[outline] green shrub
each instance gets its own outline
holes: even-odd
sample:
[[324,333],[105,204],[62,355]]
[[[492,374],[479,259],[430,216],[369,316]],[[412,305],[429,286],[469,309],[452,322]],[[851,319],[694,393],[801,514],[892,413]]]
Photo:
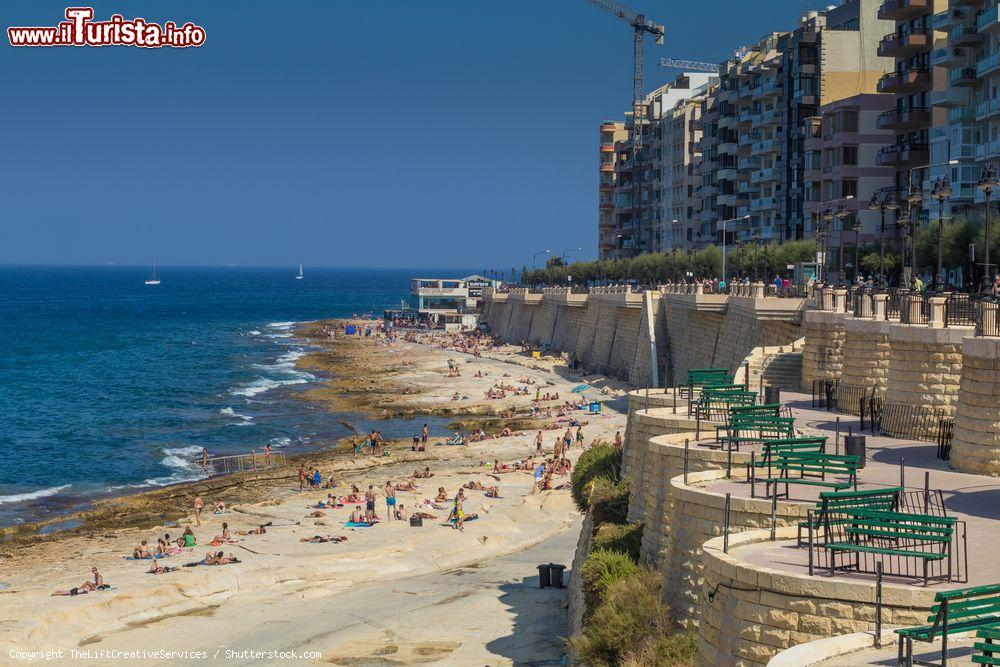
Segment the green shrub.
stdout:
[[586,610],[591,611],[597,608],[603,598],[609,586],[615,582],[636,574],[639,570],[638,565],[626,553],[603,549],[592,549],[581,567],[581,578]]
[[590,493],[592,518],[595,527],[607,523],[625,524],[627,520],[630,489],[627,481],[613,481],[607,477],[599,477],[592,480]]
[[[619,570],[613,578],[608,571],[603,574],[611,579],[600,594],[600,600],[585,618],[582,635],[571,639],[569,643],[580,662],[597,667],[628,665],[635,667],[692,665],[696,646],[694,633],[677,632],[670,619],[669,608],[662,600],[660,575],[649,569],[621,565],[627,561],[615,561],[615,567],[629,570],[625,575]],[[602,555],[600,561],[604,567],[610,565],[612,558]],[[584,567],[585,587],[587,574],[585,561]],[[602,554],[616,553],[602,550]]]
[[598,528],[591,545],[591,549],[599,549],[617,551],[627,554],[635,563],[639,561],[643,531],[642,523],[624,524],[607,523],[602,525]]
[[581,455],[573,470],[571,478],[571,490],[574,501],[578,509],[583,512],[587,511],[590,506],[593,481],[598,478],[605,478],[611,482],[617,482],[621,475],[621,452],[615,449],[613,445],[606,443],[597,443]]

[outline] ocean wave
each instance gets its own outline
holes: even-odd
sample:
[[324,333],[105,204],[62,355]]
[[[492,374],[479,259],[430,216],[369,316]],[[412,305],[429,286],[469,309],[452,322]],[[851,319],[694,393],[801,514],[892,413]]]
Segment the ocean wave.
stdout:
[[193,445],[175,448],[165,449],[163,452],[165,455],[160,463],[165,466],[172,468],[183,470],[202,470],[195,457],[201,454],[203,448],[195,445]]
[[220,414],[239,419],[239,422],[232,422],[226,425],[241,426],[252,426],[253,417],[235,412],[233,408],[227,407],[219,410]]
[[32,492],[0,496],[0,504],[5,504],[22,502],[52,496],[72,485],[67,484],[62,486],[53,487]]
[[283,339],[292,338],[294,334],[288,333],[274,333],[267,336],[270,338],[279,339]]
[[275,437],[270,439],[269,443],[273,448],[277,448],[284,447],[291,444],[291,438],[287,437]]
[[248,334],[246,335],[257,336],[261,335],[261,332],[258,330],[252,330],[246,333]]
[[288,321],[286,322],[276,322],[266,325],[270,328],[277,329],[290,329],[298,323],[294,321]]
[[306,377],[295,377],[293,378],[279,380],[267,378],[261,378],[242,387],[237,388],[230,391],[232,395],[251,397],[281,386],[303,384],[309,381]]

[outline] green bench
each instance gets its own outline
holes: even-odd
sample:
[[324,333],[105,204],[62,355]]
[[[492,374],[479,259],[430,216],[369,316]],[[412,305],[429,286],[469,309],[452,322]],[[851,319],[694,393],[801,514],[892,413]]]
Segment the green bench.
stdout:
[[[696,417],[700,419],[710,419],[716,416],[725,417],[731,408],[752,406],[757,403],[758,395],[754,392],[745,390],[741,385],[702,389],[700,397],[694,405]],[[689,411],[692,406],[689,401]]]
[[[983,634],[978,636],[991,640],[1000,636],[997,626],[1000,622],[1000,584],[987,585],[937,592],[927,621],[928,625],[894,630],[900,636],[898,651],[898,665],[912,665],[912,641],[931,643],[940,636],[942,642],[942,666],[947,664],[948,635],[979,630]],[[982,664],[999,664],[995,662],[977,661],[973,655],[973,661]]]
[[692,369],[687,371],[687,383],[681,388],[686,390],[686,398],[692,398],[694,389],[709,386],[716,386],[732,384],[733,378],[728,369],[714,368],[705,368],[703,369]]
[[[899,501],[902,487],[887,487],[852,491],[844,491],[822,492],[813,515],[812,527],[814,531],[824,530],[823,544],[831,539],[831,529],[845,526],[850,520],[846,514],[847,510],[862,509],[885,511],[896,511],[900,508]],[[809,520],[797,523],[798,531],[797,540],[800,548],[807,543],[803,539],[803,532],[810,528]]]
[[[859,457],[854,455],[836,455],[823,452],[793,451],[786,451],[777,454],[767,466],[768,474],[763,480],[766,485],[766,497],[772,497],[771,487],[774,486],[774,497],[790,499],[789,492],[789,485],[805,485],[828,488],[838,491],[857,487],[857,473]],[[846,477],[848,481],[827,481],[827,475],[832,476]],[[751,493],[754,498],[756,477],[751,480],[752,486]],[[779,492],[780,484],[785,486],[785,494]]]
[[846,519],[842,536],[843,542],[828,541],[822,546],[830,552],[830,575],[835,574],[835,553],[852,553],[856,555],[856,569],[860,569],[860,555],[864,553],[918,559],[922,561],[924,586],[928,580],[928,567],[931,562],[947,560],[947,580],[951,579],[951,564],[952,542],[957,518],[866,509],[851,509],[845,511]]
[[993,643],[994,640],[1000,640],[1000,628],[996,627],[987,627],[978,631],[976,637],[986,641],[974,643],[974,652],[971,658],[972,662],[976,664],[991,665],[1000,665],[1000,657],[994,657],[994,653],[1000,653],[1000,646]]
[[762,416],[758,415],[746,415],[732,418],[726,435],[722,440],[721,445],[739,450],[740,444],[758,444],[769,440],[790,439],[795,438],[794,418],[790,417]]
[[770,464],[774,464],[779,454],[786,452],[804,452],[821,453],[825,451],[827,437],[803,437],[801,438],[789,438],[768,440],[764,440],[760,453],[751,453],[751,461],[747,465],[747,479],[751,481],[751,488],[753,496],[753,483],[757,469],[767,468]]
[[760,404],[741,406],[733,406],[729,408],[726,425],[716,425],[716,442],[720,443],[720,434],[724,431],[728,432],[729,426],[733,419],[751,415],[758,416],[772,416],[777,417],[782,416],[782,406],[778,403],[772,403],[770,404]]

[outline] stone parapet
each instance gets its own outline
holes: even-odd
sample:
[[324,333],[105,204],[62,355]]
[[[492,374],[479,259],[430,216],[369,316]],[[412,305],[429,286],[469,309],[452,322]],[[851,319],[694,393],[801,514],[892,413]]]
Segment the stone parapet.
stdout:
[[805,312],[802,317],[802,329],[805,340],[802,361],[802,391],[811,393],[813,381],[817,379],[832,379],[839,378],[842,372],[844,363],[845,321],[848,316],[840,312],[814,310]]
[[[873,630],[875,625],[875,580],[858,581],[816,577],[766,567],[746,561],[744,557],[752,545],[769,541],[769,530],[756,530],[729,536],[729,553],[723,553],[723,538],[715,538],[702,545],[705,596],[701,600],[701,618],[697,664],[711,665],[764,666],[777,653],[791,646],[834,635]],[[884,584],[883,590],[882,622],[892,626],[918,625],[925,621],[935,593],[933,588]],[[778,540],[794,540],[795,527],[777,529]]]
[[963,358],[950,463],[960,471],[995,476],[1000,476],[1000,338],[966,338],[963,342]]

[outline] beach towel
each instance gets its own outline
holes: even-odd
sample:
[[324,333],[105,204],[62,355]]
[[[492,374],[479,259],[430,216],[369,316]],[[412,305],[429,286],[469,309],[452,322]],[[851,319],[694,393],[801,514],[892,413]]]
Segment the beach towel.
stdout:
[[[479,516],[471,516],[473,517],[468,517],[463,520],[463,523],[469,523],[467,522],[478,520]],[[453,524],[457,521],[456,520],[455,518],[451,518],[450,520],[449,518],[449,523]]]
[[[142,558],[137,558],[133,556],[122,556],[126,560],[134,561],[143,560],[153,560],[154,556],[147,556]],[[160,556],[155,556],[158,559],[169,557],[170,554],[165,554]]]
[[371,524],[366,523],[362,522],[361,523],[357,522],[349,521],[345,523],[345,527],[356,528],[365,528],[373,526],[377,521]]
[[572,390],[573,393],[581,393],[591,388],[588,386],[590,385],[582,384],[575,387]]

